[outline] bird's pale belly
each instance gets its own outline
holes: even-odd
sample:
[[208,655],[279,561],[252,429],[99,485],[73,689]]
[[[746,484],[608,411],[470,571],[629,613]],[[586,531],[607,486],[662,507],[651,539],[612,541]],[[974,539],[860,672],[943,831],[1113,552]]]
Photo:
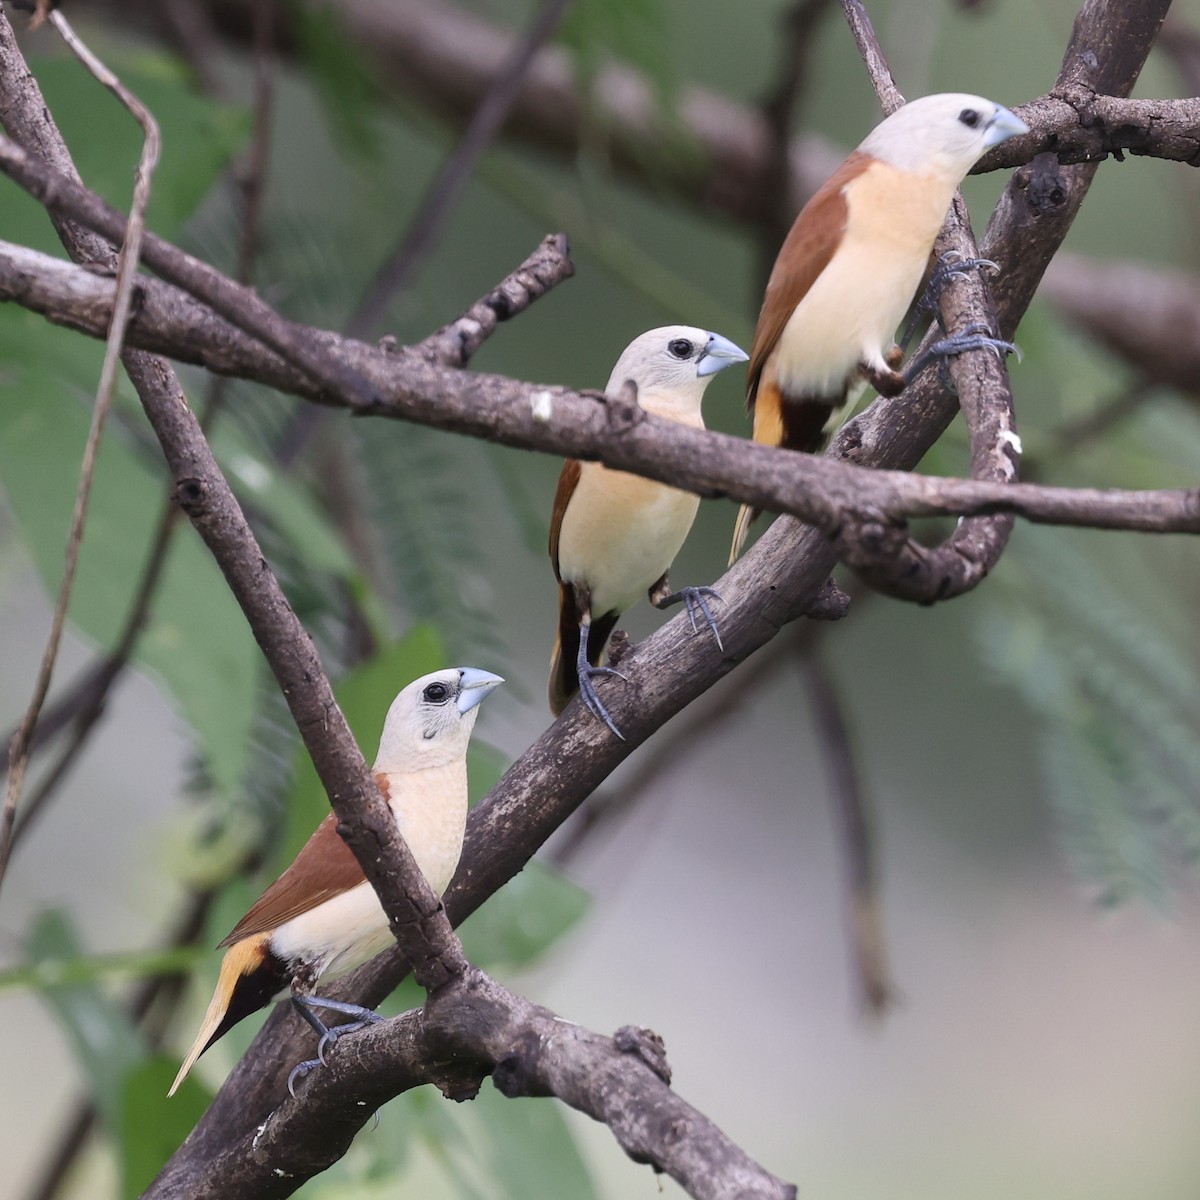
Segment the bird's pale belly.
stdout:
[[274,931],[270,939],[270,951],[286,961],[302,960],[309,966],[314,977],[339,974],[353,969],[386,948],[393,941],[385,914],[372,887],[364,882],[287,921]]
[[794,310],[781,337],[776,372],[781,389],[792,395],[837,393],[861,361],[879,367],[926,269],[932,246],[953,196],[954,184],[937,175],[911,176],[877,162],[846,190],[848,212],[846,229],[836,253]]
[[[279,926],[270,937],[270,950],[286,961],[302,958],[309,966],[314,977],[338,975],[354,969],[394,943],[387,919],[372,886],[365,881],[322,902]],[[453,876],[460,856],[467,809],[466,760],[401,776],[387,773],[389,800],[399,829],[428,883],[441,896]],[[442,796],[441,803],[430,804],[430,795]]]
[[627,610],[667,571],[687,536],[699,505],[697,496],[642,478],[589,463],[563,517],[559,542],[559,569],[562,579],[590,592],[592,615]]

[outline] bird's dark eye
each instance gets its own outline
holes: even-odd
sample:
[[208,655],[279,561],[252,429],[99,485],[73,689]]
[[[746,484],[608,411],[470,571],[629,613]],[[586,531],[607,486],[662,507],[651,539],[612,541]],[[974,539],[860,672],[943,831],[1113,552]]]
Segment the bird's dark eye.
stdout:
[[966,108],[960,112],[958,119],[962,123],[969,128],[977,128],[981,120],[981,115],[976,109]]
[[691,357],[694,351],[693,343],[689,340],[680,338],[673,340],[669,343],[667,348],[671,355],[680,360],[685,360]]
[[426,686],[422,693],[424,701],[434,704],[442,704],[450,697],[450,689],[446,684],[439,682],[435,682]]

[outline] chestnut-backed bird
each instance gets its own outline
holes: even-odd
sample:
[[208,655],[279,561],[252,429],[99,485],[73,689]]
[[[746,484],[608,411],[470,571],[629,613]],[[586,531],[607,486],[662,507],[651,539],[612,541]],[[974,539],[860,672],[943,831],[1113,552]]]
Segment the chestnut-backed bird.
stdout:
[[[903,355],[892,338],[925,273],[931,252],[956,190],[972,165],[990,148],[1028,129],[1014,113],[990,100],[971,94],[936,94],[912,100],[880,123],[817,191],[799,213],[780,250],[768,281],[754,335],[748,368],[747,404],[753,415],[754,440],[808,453],[820,450],[864,382],[884,395],[895,395],[931,358],[986,346],[1010,348],[979,333],[944,339],[904,374],[897,370]],[[756,511],[743,505],[736,524],[730,561],[738,556]]]
[[[596,692],[594,677],[620,673],[599,665],[608,639],[618,619],[645,592],[657,609],[685,601],[695,630],[699,611],[720,643],[719,631],[706,598],[716,596],[710,588],[688,587],[672,593],[667,574],[691,527],[700,502],[696,495],[642,477],[610,469],[601,464],[570,459],[563,464],[554,500],[548,548],[560,590],[558,633],[552,657],[549,687],[550,710],[557,716],[576,692],[617,737],[622,736]],[[606,386],[608,395],[617,395],[628,381],[635,385],[639,405],[650,413],[695,428],[704,428],[700,402],[713,375],[748,356],[738,347],[718,334],[687,326],[670,326],[647,331],[632,341],[619,358]]]
[[[372,1010],[312,994],[318,980],[347,972],[386,948],[392,941],[387,917],[353,854],[337,832],[337,819],[332,813],[324,819],[284,873],[270,885],[220,945],[226,949],[215,990],[201,1026],[169,1092],[173,1095],[199,1056],[237,1022],[288,990],[297,1009],[320,1036],[317,1059],[298,1065],[288,1082],[323,1059],[325,1047],[342,1035],[379,1018]],[[503,679],[475,668],[451,668],[422,676],[405,687],[390,705],[372,772],[412,855],[433,890],[440,895],[449,884],[461,854],[467,811],[466,751],[480,703]],[[319,1008],[349,1015],[353,1020],[329,1029],[317,1014]]]

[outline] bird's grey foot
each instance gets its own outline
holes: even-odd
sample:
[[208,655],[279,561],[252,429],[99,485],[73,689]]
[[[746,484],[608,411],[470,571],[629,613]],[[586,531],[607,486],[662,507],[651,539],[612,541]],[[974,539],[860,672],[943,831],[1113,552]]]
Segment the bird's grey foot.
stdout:
[[998,264],[991,260],[982,258],[964,258],[956,251],[951,250],[939,258],[931,273],[927,285],[918,300],[900,341],[902,347],[907,348],[924,314],[931,314],[943,329],[939,308],[941,294],[950,280],[966,275],[969,271],[984,269],[998,270]]
[[601,700],[592,681],[597,676],[615,676],[627,681],[626,676],[614,668],[595,666],[584,663],[578,670],[580,695],[588,709],[597,717],[603,721],[613,734],[621,740],[626,740],[611,717],[606,707]]
[[710,597],[718,601],[722,598],[713,588],[705,586],[686,586],[655,601],[655,606],[661,610],[681,602],[685,603],[694,634],[699,632],[698,613],[703,616],[717,643],[719,649],[723,651],[723,645],[718,626],[705,597]]
[[911,383],[932,361],[937,360],[939,364],[939,375],[944,386],[951,391],[955,390],[948,373],[948,359],[966,352],[981,349],[990,349],[1002,360],[1007,354],[1021,354],[1015,344],[993,336],[985,324],[977,323],[969,326],[962,332],[936,341],[910,365],[905,374],[906,382]]
[[[294,1083],[297,1078],[301,1078],[316,1066],[326,1065],[326,1050],[341,1037],[384,1019],[372,1009],[349,1002],[314,996],[292,996],[294,1007],[319,1036],[316,1058],[298,1063],[288,1075],[288,1092],[294,1096]],[[314,1008],[321,1008],[351,1016],[351,1020],[336,1026],[327,1026],[315,1012]]]
[[302,1078],[311,1070],[322,1065],[322,1060],[315,1058],[309,1060],[305,1060],[295,1065],[289,1074],[287,1084],[289,1094],[295,1099],[295,1083],[297,1079]]
[[587,708],[606,725],[618,739],[625,740],[596,691],[593,679],[604,676],[615,676],[627,681],[627,677],[615,668],[590,665],[587,656],[590,624],[581,623],[576,665],[580,694]]

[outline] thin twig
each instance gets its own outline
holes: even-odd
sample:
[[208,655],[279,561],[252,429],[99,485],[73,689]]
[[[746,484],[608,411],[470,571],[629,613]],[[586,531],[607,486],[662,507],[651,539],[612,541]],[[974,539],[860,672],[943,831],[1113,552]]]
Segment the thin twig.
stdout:
[[[101,659],[93,663],[61,697],[44,709],[28,745],[31,756],[69,725],[73,726],[71,745],[25,805],[14,831],[13,845],[18,843],[46,801],[52,797],[55,785],[74,755],[86,744],[91,727],[101,715],[109,693],[131,658],[158,586],[174,529],[178,526],[179,511],[170,495],[166,497],[139,585],[115,646]],[[256,40],[255,96],[251,144],[242,164],[236,168],[241,207],[241,228],[235,278],[242,283],[252,283],[258,242],[273,102],[275,64],[271,26],[274,15],[274,0],[264,0],[254,8],[254,20],[260,33]],[[201,427],[208,433],[222,406],[229,379],[224,376],[213,376],[200,415]]]
[[[380,323],[395,298],[407,288],[423,260],[436,245],[478,161],[503,124],[537,54],[557,29],[571,0],[546,0],[521,40],[515,42],[502,69],[493,77],[461,139],[425,192],[414,215],[396,247],[390,252],[344,327],[347,337],[364,338]],[[296,414],[280,442],[279,460],[286,467],[295,463],[329,415],[324,410],[308,406]]]
[[47,695],[62,636],[82,538],[101,433],[111,402],[125,330],[129,317],[152,175],[160,153],[160,136],[156,122],[148,110],[80,40],[60,11],[53,11],[48,18],[72,51],[95,77],[116,96],[141,125],[144,139],[135,181],[130,218],[119,256],[113,313],[80,474],[61,581],[49,635],[31,700],[9,749],[9,771],[3,811],[0,817],[0,879],[2,883],[12,847],[15,818],[28,761],[30,738]]
[[835,682],[822,657],[818,640],[804,637],[798,646],[802,678],[825,764],[834,812],[838,822],[845,870],[849,935],[861,1005],[868,1016],[883,1017],[895,999],[889,966],[876,867],[871,817],[863,790],[846,715]]
[[[169,493],[164,502],[145,570],[116,647],[100,665],[99,687],[92,686],[72,730],[72,740],[24,807],[15,831],[14,844],[19,842],[93,732],[111,688],[129,661],[155,596],[173,534],[178,527],[180,512]],[[255,7],[255,93],[251,143],[243,163],[236,168],[241,200],[241,226],[236,272],[240,282],[251,283],[257,256],[273,109],[275,66],[273,47],[274,0],[261,0]],[[81,1099],[58,1133],[42,1173],[26,1200],[50,1200],[56,1196],[96,1125],[97,1111],[94,1096]],[[180,999],[185,995],[186,974],[158,975],[141,982],[126,1007],[131,1023],[142,1029],[150,1049],[161,1047]],[[214,888],[194,893],[167,944],[171,948],[193,944],[203,932],[207,915],[219,892]],[[207,434],[220,411],[229,379],[213,375],[199,422]],[[147,1018],[153,1009],[159,1014],[152,1027]],[[93,671],[85,682],[96,682]]]
[[885,114],[889,115],[903,105],[905,101],[892,75],[868,14],[861,0],[842,0],[842,6],[846,18]]
[[554,34],[572,0],[545,0],[523,37],[515,43],[506,63],[492,79],[462,138],[425,193],[419,207],[402,238],[376,276],[345,328],[350,336],[363,337],[379,323],[394,298],[405,290],[424,257],[435,245],[478,160],[505,121],[535,56]]

